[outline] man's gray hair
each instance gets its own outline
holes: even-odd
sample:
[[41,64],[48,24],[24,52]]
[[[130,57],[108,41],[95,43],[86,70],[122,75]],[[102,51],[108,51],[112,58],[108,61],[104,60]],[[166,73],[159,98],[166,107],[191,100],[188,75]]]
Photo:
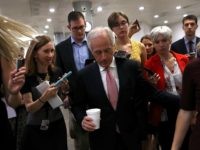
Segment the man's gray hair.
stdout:
[[87,41],[89,49],[92,50],[91,47],[91,40],[96,37],[99,37],[97,36],[104,34],[102,33],[106,33],[108,37],[109,38],[112,45],[113,47],[115,44],[115,36],[112,30],[107,27],[97,27],[93,29],[88,33],[87,37]]
[[151,34],[150,34],[152,38],[153,42],[155,42],[158,38],[159,35],[162,35],[165,39],[170,40],[172,39],[172,30],[167,26],[158,26],[156,27],[151,30]]

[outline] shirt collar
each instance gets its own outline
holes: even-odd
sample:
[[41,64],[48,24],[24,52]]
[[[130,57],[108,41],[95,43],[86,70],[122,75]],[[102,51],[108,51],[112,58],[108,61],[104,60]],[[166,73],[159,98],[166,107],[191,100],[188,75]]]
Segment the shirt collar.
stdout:
[[[81,44],[82,44],[86,42],[87,42],[87,41],[86,34],[81,42]],[[80,43],[75,42],[74,38],[71,36],[71,44],[77,43],[75,44],[80,44]]]
[[185,36],[184,38],[185,42],[187,45],[189,41],[193,41],[191,42],[196,43],[196,38],[195,36],[192,40],[188,40]]
[[[109,67],[110,68],[116,68],[116,66],[115,57],[113,57],[112,61]],[[99,65],[100,72],[105,71],[106,68]]]

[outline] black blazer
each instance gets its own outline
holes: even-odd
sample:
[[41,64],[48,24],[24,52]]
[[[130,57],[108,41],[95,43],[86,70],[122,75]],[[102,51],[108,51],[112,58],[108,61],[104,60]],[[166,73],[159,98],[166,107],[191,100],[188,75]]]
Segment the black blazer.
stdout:
[[[56,46],[56,65],[61,68],[62,72],[64,73],[70,71],[72,71],[72,75],[68,79],[71,86],[74,86],[74,82],[76,78],[78,70],[77,70],[74,58],[73,52],[73,48],[71,42],[71,37],[69,37],[69,38],[63,41],[57,45]],[[89,59],[92,59],[93,57],[89,49],[88,48],[89,55]]]
[[81,124],[83,118],[86,114],[86,108],[101,108],[101,114],[100,129],[94,131],[89,133],[90,141],[90,145],[92,150],[100,150],[105,149],[114,150],[118,148],[114,147],[117,145],[115,140],[116,138],[116,124],[119,128],[119,130],[124,142],[129,150],[135,149],[139,149],[139,143],[145,122],[145,103],[147,103],[143,100],[148,98],[146,97],[150,97],[153,99],[157,99],[158,101],[170,99],[174,102],[178,100],[177,97],[173,98],[162,94],[156,90],[153,86],[142,77],[141,71],[138,63],[134,62],[134,61],[121,58],[116,58],[117,71],[119,80],[119,92],[117,108],[116,110],[113,109],[108,99],[105,91],[103,85],[98,65],[94,63],[82,70],[78,73],[76,95],[74,105],[72,105],[72,110],[77,120]]
[[[188,53],[187,50],[185,43],[184,38],[181,39],[175,42],[171,45],[171,50],[173,50],[175,52],[182,54],[187,54]],[[196,45],[199,41],[200,43],[200,38],[198,37],[196,37]]]

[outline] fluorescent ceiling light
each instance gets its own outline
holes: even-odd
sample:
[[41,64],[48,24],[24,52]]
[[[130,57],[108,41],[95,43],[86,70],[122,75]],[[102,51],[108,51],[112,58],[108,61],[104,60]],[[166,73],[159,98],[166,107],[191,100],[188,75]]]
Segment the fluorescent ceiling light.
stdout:
[[51,22],[53,20],[51,18],[47,18],[47,22]]
[[45,25],[45,29],[49,29],[49,25]]
[[184,14],[183,17],[189,16],[188,15],[188,14]]
[[154,15],[154,18],[159,18],[159,15]]
[[168,22],[168,20],[165,20],[164,23],[167,24]]
[[49,11],[49,12],[54,13],[55,11],[55,9],[54,8],[50,8]]
[[100,6],[98,7],[97,8],[97,12],[101,12],[102,11],[102,7]]
[[144,9],[143,5],[142,7],[141,5],[139,8],[140,11],[143,11]]
[[181,9],[181,6],[179,5],[177,6],[176,7],[177,10]]

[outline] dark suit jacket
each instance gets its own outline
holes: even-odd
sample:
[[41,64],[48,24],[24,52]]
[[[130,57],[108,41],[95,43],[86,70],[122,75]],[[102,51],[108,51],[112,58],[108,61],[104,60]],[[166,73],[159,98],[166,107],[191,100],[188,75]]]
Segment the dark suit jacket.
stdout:
[[[183,54],[187,54],[188,53],[187,50],[185,43],[184,38],[181,39],[175,42],[171,45],[171,50],[172,50],[177,53]],[[196,37],[196,45],[199,41],[200,43],[200,38],[198,37]]]
[[[89,134],[90,138],[90,145],[92,150],[116,150],[116,124],[118,125],[119,129],[122,139],[126,146],[125,150],[140,149],[139,147],[140,135],[143,129],[144,123],[144,108],[145,104],[144,99],[150,96],[153,99],[157,99],[160,101],[163,97],[163,101],[170,98],[167,95],[163,95],[159,92],[148,82],[142,77],[141,71],[138,63],[134,62],[134,61],[121,58],[115,58],[116,62],[118,75],[119,79],[119,92],[117,108],[116,110],[113,109],[110,103],[104,90],[103,84],[100,73],[97,63],[94,63],[79,72],[77,80],[77,91],[74,105],[72,106],[72,110],[76,118],[80,124],[83,118],[86,114],[86,108],[101,108],[101,114],[100,129],[94,131]],[[179,99],[171,97],[173,102]]]
[[[69,37],[69,38],[63,41],[57,45],[56,46],[56,63],[58,67],[60,67],[63,73],[70,71],[72,71],[72,75],[68,78],[70,86],[75,86],[74,83],[74,82],[76,79],[77,74],[78,70],[77,70],[74,58],[73,52],[73,48],[71,42],[71,37]],[[92,59],[93,57],[89,49],[88,48],[89,55],[89,59]]]

